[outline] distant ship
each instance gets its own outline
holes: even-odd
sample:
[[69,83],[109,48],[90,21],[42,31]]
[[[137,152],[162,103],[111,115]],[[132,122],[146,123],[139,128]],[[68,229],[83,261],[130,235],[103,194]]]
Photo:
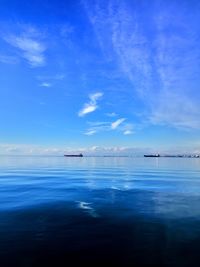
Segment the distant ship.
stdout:
[[147,154],[143,156],[146,157],[160,157],[175,158],[200,158],[200,155],[198,154],[189,154],[183,155],[185,154],[172,155],[168,155],[152,154]]
[[81,154],[66,154],[63,156],[68,157],[83,157],[83,154],[79,153]]
[[160,157],[160,154],[147,154],[145,155],[143,156],[145,157]]

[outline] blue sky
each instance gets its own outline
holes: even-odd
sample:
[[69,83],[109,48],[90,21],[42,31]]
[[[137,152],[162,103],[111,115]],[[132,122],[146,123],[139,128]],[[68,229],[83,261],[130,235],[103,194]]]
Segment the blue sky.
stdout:
[[200,147],[200,44],[200,2],[191,0],[170,1],[124,0],[94,1],[90,0],[80,1],[27,1],[1,0],[0,19],[0,126],[0,154],[61,154],[66,151],[82,151],[86,153],[142,153],[147,151],[158,152],[200,152]]

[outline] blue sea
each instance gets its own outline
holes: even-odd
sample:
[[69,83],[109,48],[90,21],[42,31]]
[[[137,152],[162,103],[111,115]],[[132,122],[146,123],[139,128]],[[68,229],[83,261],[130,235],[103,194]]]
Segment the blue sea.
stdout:
[[76,158],[54,157],[6,157],[0,156],[0,267],[72,266],[172,266],[191,267],[200,266],[200,158],[166,158],[90,157]]

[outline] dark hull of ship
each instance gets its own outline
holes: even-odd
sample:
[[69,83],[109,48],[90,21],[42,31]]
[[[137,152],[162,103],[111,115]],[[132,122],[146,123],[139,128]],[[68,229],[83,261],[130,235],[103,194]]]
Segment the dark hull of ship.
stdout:
[[81,154],[79,155],[63,155],[66,157],[83,157],[83,155]]
[[144,155],[144,157],[160,157],[160,155]]

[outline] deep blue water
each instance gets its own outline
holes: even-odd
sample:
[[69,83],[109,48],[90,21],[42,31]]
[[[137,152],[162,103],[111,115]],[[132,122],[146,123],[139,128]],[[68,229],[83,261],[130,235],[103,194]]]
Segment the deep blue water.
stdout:
[[0,157],[0,267],[15,266],[81,266],[85,264],[89,266],[106,265],[121,266],[200,266],[200,159],[185,158],[99,158],[29,157]]

